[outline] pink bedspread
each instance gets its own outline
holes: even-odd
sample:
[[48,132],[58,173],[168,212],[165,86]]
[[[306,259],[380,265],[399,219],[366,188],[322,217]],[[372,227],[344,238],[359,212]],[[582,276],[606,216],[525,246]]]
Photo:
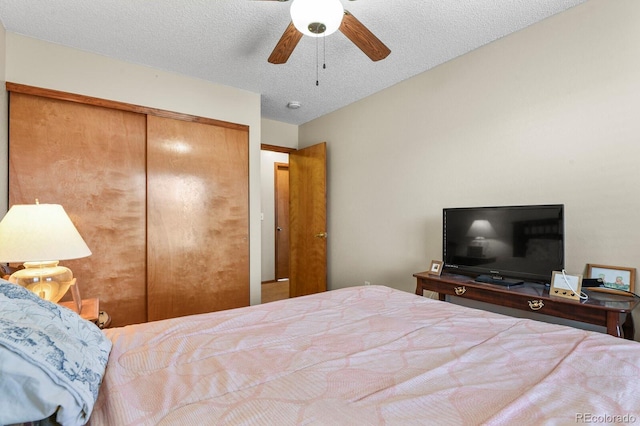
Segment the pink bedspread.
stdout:
[[374,286],[350,288],[245,308],[105,330],[114,344],[90,425],[300,424],[359,425],[489,424],[522,425],[630,422],[640,423],[640,344],[598,333],[490,313],[425,298],[384,287]]

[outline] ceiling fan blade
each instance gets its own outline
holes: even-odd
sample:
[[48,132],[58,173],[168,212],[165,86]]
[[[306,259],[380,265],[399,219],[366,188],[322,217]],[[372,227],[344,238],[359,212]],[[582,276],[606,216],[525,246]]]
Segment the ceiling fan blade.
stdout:
[[389,48],[383,43],[368,29],[349,12],[345,10],[343,19],[339,30],[368,56],[373,61],[378,61],[387,57],[391,52]]
[[297,30],[292,21],[284,32],[268,59],[268,62],[274,64],[282,64],[286,63],[289,57],[297,45],[303,34]]

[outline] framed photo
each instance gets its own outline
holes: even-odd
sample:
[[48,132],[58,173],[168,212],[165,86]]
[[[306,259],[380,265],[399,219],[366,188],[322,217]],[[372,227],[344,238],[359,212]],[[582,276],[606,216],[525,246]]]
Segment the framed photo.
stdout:
[[624,293],[629,292],[634,293],[635,279],[635,268],[591,264],[587,264],[587,277],[590,278],[602,279],[604,288],[596,288],[599,290],[609,290]]
[[442,271],[443,263],[442,261],[432,260],[427,274],[440,276]]
[[575,300],[579,300],[580,296],[582,281],[582,275],[569,275],[561,271],[553,271],[549,293],[551,296],[555,296],[567,298]]

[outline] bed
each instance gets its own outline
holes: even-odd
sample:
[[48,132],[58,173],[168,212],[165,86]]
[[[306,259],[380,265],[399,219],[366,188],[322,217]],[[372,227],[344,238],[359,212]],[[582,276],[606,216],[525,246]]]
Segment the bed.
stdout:
[[344,289],[238,309],[103,330],[109,354],[96,401],[79,421],[95,425],[272,424],[287,425],[299,424],[418,425],[429,424],[532,424],[619,423],[640,421],[640,344],[599,333],[530,320],[509,317],[425,298],[383,286],[363,286]]

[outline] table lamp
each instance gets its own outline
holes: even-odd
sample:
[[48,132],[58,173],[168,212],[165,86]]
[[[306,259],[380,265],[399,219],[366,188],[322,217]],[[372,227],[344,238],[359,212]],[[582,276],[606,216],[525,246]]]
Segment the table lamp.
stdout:
[[18,270],[10,276],[9,281],[31,290],[42,298],[56,303],[63,297],[75,280],[70,269],[58,265],[59,261],[90,256],[91,252],[61,205],[53,204],[39,204],[36,199],[36,205],[13,205],[0,223],[0,262],[13,263],[24,262],[25,269]]

